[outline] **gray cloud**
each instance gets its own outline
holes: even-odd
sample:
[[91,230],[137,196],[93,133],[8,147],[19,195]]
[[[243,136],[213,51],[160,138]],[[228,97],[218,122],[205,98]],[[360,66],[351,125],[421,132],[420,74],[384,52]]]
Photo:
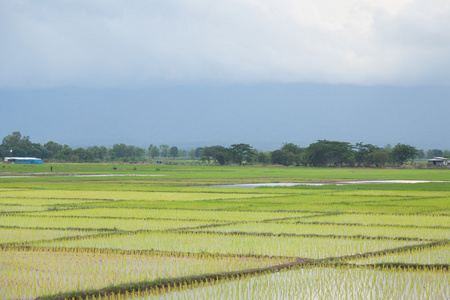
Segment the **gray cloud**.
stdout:
[[173,82],[302,82],[411,85],[418,84],[450,84],[450,3],[445,0],[393,0],[389,1],[349,0],[340,1],[324,0],[229,0],[216,2],[203,0],[131,1],[107,0],[63,1],[0,0],[0,87],[24,88],[69,86],[102,87],[122,86],[127,87]]

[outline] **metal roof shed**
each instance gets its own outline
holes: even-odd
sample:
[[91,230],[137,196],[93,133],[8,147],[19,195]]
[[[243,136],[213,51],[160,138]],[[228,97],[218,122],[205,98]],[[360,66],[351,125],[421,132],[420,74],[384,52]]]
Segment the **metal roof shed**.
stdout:
[[428,162],[433,164],[434,165],[443,166],[447,166],[448,164],[448,159],[443,157],[435,157],[432,159],[428,159]]
[[24,164],[42,164],[42,159],[38,158],[28,157],[5,157],[4,160],[5,163]]

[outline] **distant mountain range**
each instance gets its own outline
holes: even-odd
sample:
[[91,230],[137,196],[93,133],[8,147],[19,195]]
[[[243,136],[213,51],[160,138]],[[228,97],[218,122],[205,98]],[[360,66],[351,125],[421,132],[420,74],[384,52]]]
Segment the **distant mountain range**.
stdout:
[[46,90],[0,90],[1,117],[0,136],[5,136],[15,131],[30,136],[32,141],[44,143],[50,140],[72,146],[112,145],[121,142],[147,148],[149,144],[167,144],[185,148],[218,144],[226,146],[235,143],[248,143],[260,150],[272,150],[280,147],[283,142],[292,142],[304,147],[319,139],[370,143],[381,146],[398,142],[410,144],[423,149],[450,149],[449,119],[450,111],[450,87],[404,87],[298,84],[260,84],[256,85],[195,85],[150,87],[145,89],[91,89],[65,88]]

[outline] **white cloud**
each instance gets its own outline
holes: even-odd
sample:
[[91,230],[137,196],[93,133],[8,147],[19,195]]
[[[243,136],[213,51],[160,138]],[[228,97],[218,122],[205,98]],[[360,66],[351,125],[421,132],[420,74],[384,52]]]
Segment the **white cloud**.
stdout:
[[69,85],[88,86],[139,86],[162,82],[191,82],[202,81],[225,82],[258,82],[263,81],[371,84],[450,84],[450,2],[446,0],[345,0],[341,1],[325,0],[238,0],[210,1],[202,0],[130,1],[108,0],[62,1],[0,0],[0,87],[49,87]]

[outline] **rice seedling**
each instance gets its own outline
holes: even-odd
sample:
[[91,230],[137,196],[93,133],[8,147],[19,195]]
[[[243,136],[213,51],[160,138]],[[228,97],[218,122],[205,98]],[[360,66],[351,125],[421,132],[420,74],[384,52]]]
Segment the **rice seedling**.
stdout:
[[172,192],[157,192],[113,191],[91,191],[61,190],[17,190],[15,191],[5,191],[0,194],[0,198],[17,198],[24,199],[28,198],[55,199],[74,199],[97,200],[138,200],[161,201],[182,201],[197,200],[220,199],[247,198],[264,197],[274,196],[270,194],[253,194],[243,193],[239,194],[225,193],[194,193]]
[[[58,177],[2,178],[0,184],[0,283],[2,298],[25,299],[77,290],[80,297],[89,289],[100,290],[110,285],[117,287],[116,298],[106,295],[112,299],[150,299],[313,299],[317,298],[358,299],[445,299],[449,298],[449,277],[450,201],[449,183],[346,185],[307,186],[247,189],[205,187],[220,184],[345,180],[350,179],[411,179],[450,180],[450,173],[445,170],[386,170],[297,168],[207,167],[162,166],[160,173],[166,177]],[[87,165],[58,165],[59,172],[93,173],[112,172],[111,165]],[[125,174],[152,174],[156,167],[149,165],[129,166],[119,165],[114,172]],[[167,282],[143,295],[139,289],[146,282]],[[23,167],[11,166],[19,171],[33,172],[30,166]],[[99,294],[91,293],[91,299],[100,299]],[[193,276],[197,279],[183,281],[185,276]],[[287,266],[292,269],[276,273]]]
[[245,223],[197,229],[196,231],[233,232],[262,233],[285,234],[307,235],[340,236],[360,236],[376,238],[376,237],[393,238],[403,238],[433,240],[450,239],[450,228],[438,228],[434,229],[430,228],[410,227],[376,226],[352,225],[317,224],[307,223],[299,224],[283,223]]
[[63,228],[71,229],[75,228],[82,229],[98,229],[121,230],[127,231],[146,230],[164,230],[182,228],[194,228],[200,226],[211,224],[217,224],[217,222],[170,220],[146,220],[138,219],[104,218],[76,217],[58,217],[54,216],[50,217],[44,216],[20,216],[14,215],[12,216],[3,216],[0,220],[0,226],[32,227],[49,229],[56,228],[62,229]]
[[422,212],[427,211],[432,211],[440,208],[438,206],[432,207],[428,207],[425,211],[424,207],[413,206],[398,204],[398,206],[395,202],[383,203],[361,203],[363,202],[355,203],[345,203],[341,202],[339,203],[311,204],[303,205],[304,211],[312,211],[333,212],[340,211],[338,212],[361,213],[368,213],[391,214],[403,214],[403,215],[424,213]]
[[374,225],[401,225],[408,226],[431,227],[446,227],[450,228],[450,217],[444,216],[411,215],[398,215],[376,214],[371,213],[363,214],[347,214],[343,213],[343,214],[328,215],[312,217],[307,219],[302,219],[301,222],[316,222],[339,223],[355,224]]
[[160,278],[172,278],[212,273],[235,271],[268,266],[279,263],[278,259],[262,258],[244,258],[212,256],[208,257],[170,256],[159,254],[134,255],[65,252],[30,251],[19,251],[15,249],[0,249],[0,265],[2,266],[0,280],[2,299],[33,299],[39,296],[64,292],[93,289],[125,283],[145,281],[150,281]]
[[261,221],[269,219],[278,219],[303,216],[308,215],[304,213],[294,212],[266,212],[244,211],[208,211],[204,210],[150,209],[129,209],[125,208],[121,209],[103,208],[93,208],[89,209],[67,210],[37,213],[34,215],[57,216],[73,216],[96,217],[138,218],[149,218],[172,219],[190,220],[233,221]]
[[79,231],[75,230],[55,230],[49,229],[45,230],[37,229],[28,229],[6,228],[0,228],[0,244],[22,244],[36,241],[41,240],[49,240],[57,238],[67,237],[84,236],[82,235],[92,234],[92,232]]
[[99,202],[99,200],[76,199],[68,199],[64,198],[60,199],[35,198],[23,198],[19,197],[17,198],[0,198],[0,205],[10,205],[33,206],[42,206],[57,205],[59,204],[64,205],[83,204],[95,202]]
[[383,198],[384,197],[409,198],[427,198],[448,197],[450,192],[436,191],[428,191],[406,190],[408,189],[402,190],[374,190],[368,189],[366,190],[339,191],[332,193],[335,195],[347,196],[379,197]]
[[40,206],[32,206],[14,205],[0,205],[0,213],[13,213],[19,212],[17,213],[24,212],[30,212],[43,211],[47,209],[46,207]]
[[411,271],[399,269],[372,269],[350,268],[342,266],[334,268],[326,268],[322,267],[301,269],[269,274],[256,277],[248,277],[244,276],[234,281],[228,281],[224,280],[213,285],[198,285],[188,289],[176,289],[166,294],[150,294],[138,297],[128,297],[127,300],[142,299],[446,299],[450,297],[449,273],[445,271]]
[[143,250],[150,249],[163,251],[180,252],[258,255],[294,257],[312,258],[317,259],[357,254],[419,244],[418,242],[376,239],[372,240],[362,239],[318,238],[283,236],[272,236],[237,234],[178,233],[170,232],[152,232],[148,233],[135,233],[116,235],[106,235],[102,237],[97,237],[75,240],[59,241],[52,241],[39,244],[39,246],[54,247],[115,249],[134,250]]
[[437,210],[427,214],[432,215],[438,216],[441,215],[443,216],[450,217],[450,210],[445,209],[443,210]]
[[436,191],[418,191],[403,189],[405,190],[374,190],[369,189],[365,190],[341,191],[334,192],[333,195],[337,196],[364,197],[373,197],[380,198],[387,197],[404,198],[402,199],[411,198],[430,198],[449,197],[450,192]]
[[400,253],[396,253],[387,255],[376,255],[366,258],[355,261],[354,263],[359,264],[369,264],[390,263],[413,264],[430,265],[443,264],[450,265],[450,245],[438,245],[433,247],[422,249],[410,249],[406,251]]

